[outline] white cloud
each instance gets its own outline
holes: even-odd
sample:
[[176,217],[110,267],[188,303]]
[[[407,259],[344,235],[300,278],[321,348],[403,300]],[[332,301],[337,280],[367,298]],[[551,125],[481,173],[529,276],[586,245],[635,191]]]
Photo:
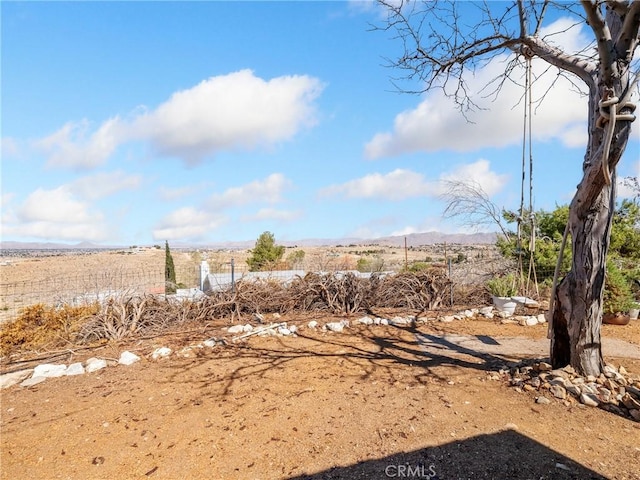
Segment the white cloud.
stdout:
[[94,168],[105,163],[118,146],[127,139],[126,126],[117,117],[105,121],[95,132],[90,133],[89,121],[85,120],[78,123],[69,122],[60,129],[52,134],[35,142],[37,148],[48,156],[47,165],[51,167],[67,167],[83,169],[88,168]]
[[453,180],[466,182],[471,181],[476,184],[481,186],[484,191],[488,196],[492,196],[500,191],[508,181],[509,176],[504,174],[501,175],[491,171],[490,162],[484,159],[481,159],[473,163],[462,165],[455,168],[450,172],[443,173],[440,177],[440,180],[447,181]]
[[226,208],[245,205],[253,203],[264,203],[273,204],[281,201],[283,192],[290,187],[291,183],[282,173],[273,173],[263,180],[257,180],[238,187],[229,188],[221,194],[214,194],[207,200],[207,206],[211,208],[218,209]]
[[92,221],[92,216],[89,212],[86,204],[77,200],[66,186],[62,186],[52,190],[38,189],[30,194],[26,199],[19,210],[19,217],[25,221],[44,221],[72,223],[80,223]]
[[432,182],[427,182],[422,174],[402,169],[397,169],[387,174],[373,173],[365,176],[358,179],[352,180],[340,185],[333,185],[323,189],[318,193],[322,196],[333,196],[337,195],[344,196],[348,198],[382,198],[390,200],[402,200],[408,198],[427,195],[436,188],[436,184]]
[[302,75],[278,77],[267,81],[255,76],[251,70],[243,70],[226,75],[212,77],[189,89],[174,93],[170,99],[151,112],[140,116],[133,124],[135,135],[149,140],[154,149],[162,154],[179,157],[194,162],[223,150],[234,149],[252,149],[259,146],[269,145],[291,138],[303,127],[314,125],[316,121],[313,103],[323,88],[317,79]]
[[191,88],[176,92],[166,101],[153,110],[137,109],[127,121],[116,117],[109,119],[92,132],[88,121],[70,122],[52,134],[35,142],[36,147],[47,155],[49,166],[80,168],[94,168],[105,163],[119,145],[131,141],[145,141],[156,153],[181,158],[191,164],[225,150],[250,150],[260,147],[267,147],[290,139],[302,129],[316,124],[316,111],[314,103],[324,87],[318,79],[304,75],[282,76],[267,80],[257,77],[251,70],[242,70],[230,74],[212,77]]
[[157,240],[175,240],[200,239],[226,222],[226,217],[206,211],[197,209],[193,207],[184,207],[172,212],[163,218],[157,227],[153,231],[153,237]]
[[[365,146],[365,156],[370,159],[395,156],[411,152],[449,150],[464,152],[489,147],[502,147],[522,142],[523,109],[522,100],[524,68],[516,69],[512,74],[516,82],[506,82],[498,98],[486,98],[488,92],[482,89],[502,73],[510,57],[503,55],[496,57],[474,73],[468,73],[465,77],[471,96],[481,109],[467,114],[472,123],[467,122],[450,99],[446,98],[439,90],[428,93],[417,107],[398,114],[394,121],[393,130],[376,134]],[[574,147],[586,145],[586,133],[587,102],[565,77],[557,77],[555,71],[544,72],[549,66],[543,60],[533,59],[532,69],[535,80],[532,91],[534,99],[538,99],[546,93],[546,98],[535,110],[533,118],[533,137],[537,140],[557,139],[567,146]],[[567,31],[554,39],[572,49],[580,49],[586,42],[578,27]],[[549,26],[548,31],[558,31],[567,27],[566,20],[562,19]]]
[[295,211],[279,210],[272,208],[262,208],[252,215],[243,216],[242,220],[247,222],[256,221],[274,220],[280,222],[291,222],[297,220],[301,217],[302,213],[301,211]]
[[68,186],[63,186],[50,190],[38,189],[30,194],[20,206],[14,211],[7,212],[3,217],[3,234],[8,235],[34,237],[46,239],[77,240],[90,240],[97,241],[106,238],[107,231],[102,213],[90,210],[90,205],[77,199],[70,190]]
[[473,181],[481,186],[489,196],[498,192],[505,185],[508,175],[499,175],[491,170],[489,161],[481,159],[473,163],[461,165],[448,172],[442,173],[437,180],[427,180],[423,174],[403,169],[397,169],[387,174],[374,173],[342,184],[327,187],[319,191],[319,196],[343,196],[349,198],[378,198],[397,201],[409,198],[441,195],[445,187],[443,181],[454,180]]
[[143,178],[139,175],[134,175],[128,174],[120,170],[111,172],[104,172],[80,178],[69,184],[70,191],[79,196],[86,199],[93,200],[111,195],[122,190],[134,190],[140,187]]

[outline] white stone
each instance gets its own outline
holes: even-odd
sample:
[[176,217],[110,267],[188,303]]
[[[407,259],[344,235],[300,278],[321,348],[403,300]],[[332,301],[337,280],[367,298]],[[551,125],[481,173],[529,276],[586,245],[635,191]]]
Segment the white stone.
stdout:
[[479,309],[479,313],[484,316],[488,316],[490,315],[492,316],[489,318],[493,317],[493,307],[491,306],[487,306]]
[[140,360],[140,357],[133,353],[128,351],[123,351],[125,352],[122,352],[118,361],[119,364],[124,365],[130,365]]
[[349,327],[350,325],[350,324],[349,320],[344,319],[339,322],[345,327]]
[[77,363],[70,364],[67,368],[65,372],[65,375],[70,376],[81,375],[85,373],[85,370],[81,362],[75,362]]
[[326,324],[326,328],[331,331],[336,332],[342,332],[344,328],[344,324],[340,322],[331,322]]
[[453,322],[455,318],[454,316],[448,315],[449,316],[440,317],[439,320],[440,322],[449,323]]
[[565,387],[567,391],[568,392],[574,396],[576,396],[576,397],[580,396],[581,391],[579,387],[573,384],[570,383],[565,386]]
[[57,364],[42,364],[35,367],[32,377],[39,377],[52,378],[64,376],[67,368],[67,366],[63,364],[55,365]]
[[166,347],[160,347],[155,350],[152,354],[152,358],[155,360],[160,359],[158,358],[163,358],[167,357],[171,355],[172,351],[170,348]]
[[547,322],[547,320],[545,314],[540,314],[535,318],[537,318],[537,322],[540,324],[543,324]]
[[464,312],[464,316],[468,318],[470,318],[474,316],[474,312],[471,310],[465,310]]
[[391,325],[406,325],[410,323],[406,318],[398,316],[396,316],[390,321]]
[[296,325],[292,325],[288,327],[289,331],[293,334],[294,334],[298,331],[298,327]]
[[249,333],[254,330],[253,329],[252,325],[248,324],[245,324],[242,330],[245,333]]
[[538,324],[538,318],[534,316],[529,316],[528,318],[527,316],[525,321],[527,326],[533,326]]
[[313,320],[309,322],[307,326],[311,329],[315,329],[318,325],[318,322],[314,320]]
[[566,397],[566,390],[562,386],[556,385],[552,385],[550,389],[550,391],[554,397],[561,399],[565,399]]
[[540,396],[536,398],[536,403],[541,404],[550,404],[551,402],[549,399],[543,396]]
[[373,319],[367,316],[358,319],[358,323],[365,325],[370,325],[374,323]]
[[35,385],[40,383],[46,380],[47,377],[39,376],[35,376],[37,377],[32,377],[25,380],[20,384],[20,386],[25,387],[27,387]]
[[494,316],[494,314],[490,312],[484,315],[484,316],[489,319],[492,319]]
[[380,325],[389,325],[389,320],[385,318],[381,318],[380,321]]
[[107,363],[106,360],[102,359],[94,358],[89,358],[85,363],[85,370],[87,373],[91,373],[102,369],[107,367]]
[[585,405],[589,406],[596,407],[599,405],[599,401],[596,395],[589,393],[582,393],[580,397],[580,401]]
[[240,325],[233,325],[227,329],[228,333],[232,334],[236,334],[244,332],[244,326]]
[[217,342],[213,339],[208,339],[203,342],[203,345],[210,348],[215,347],[216,343]]
[[27,369],[0,375],[0,389],[2,389],[10,387],[21,382],[25,379],[30,376],[34,369]]
[[281,327],[278,327],[278,332],[280,335],[287,336],[291,335],[292,331],[288,328],[283,326],[279,326]]

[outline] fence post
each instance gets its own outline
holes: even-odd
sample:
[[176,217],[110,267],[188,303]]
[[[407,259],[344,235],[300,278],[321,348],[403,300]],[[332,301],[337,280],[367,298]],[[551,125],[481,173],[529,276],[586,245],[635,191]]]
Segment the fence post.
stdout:
[[203,260],[200,265],[199,274],[199,282],[200,290],[204,292],[204,283],[206,278],[209,273],[209,265],[207,261]]
[[454,291],[452,277],[452,260],[450,257],[448,260],[448,273],[450,281],[450,297],[451,305],[453,308],[454,302]]
[[235,267],[234,258],[231,258],[231,288],[232,294],[235,293]]

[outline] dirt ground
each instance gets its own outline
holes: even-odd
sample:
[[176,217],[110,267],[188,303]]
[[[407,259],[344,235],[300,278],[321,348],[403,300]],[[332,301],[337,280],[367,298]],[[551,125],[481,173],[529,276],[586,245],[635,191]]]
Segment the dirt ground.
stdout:
[[[117,366],[86,375],[51,379],[29,388],[16,386],[0,391],[0,479],[314,479],[457,478],[564,479],[603,478],[640,480],[640,423],[573,402],[569,407],[553,398],[549,405],[536,404],[531,393],[519,393],[502,381],[490,380],[488,373],[509,361],[538,356],[524,351],[515,356],[477,351],[429,350],[422,339],[450,334],[469,335],[504,343],[506,338],[519,337],[541,340],[546,337],[546,326],[523,327],[486,320],[468,319],[446,323],[430,321],[417,327],[354,326],[339,334],[304,328],[310,320],[341,320],[308,316],[279,319],[302,327],[297,337],[253,337],[235,344],[224,330],[228,320],[217,319],[162,337],[132,340],[90,349],[77,349],[56,355],[27,355],[23,362],[0,365],[2,374],[46,362],[71,364],[92,357],[116,360],[124,349],[137,353],[143,360],[129,367]],[[113,266],[125,269],[164,265],[164,250],[146,249],[129,252],[0,259],[2,281],[21,282],[39,272],[42,278]],[[603,325],[603,336],[640,345],[640,320],[625,327]],[[351,248],[340,252],[309,251],[308,259],[319,264],[338,259],[353,263]],[[640,377],[640,359],[610,357],[605,359]],[[178,251],[173,254],[178,269],[190,270],[202,257]],[[238,251],[204,254],[212,264],[244,259]],[[214,348],[193,349],[187,358],[175,352],[214,337],[220,341]],[[169,358],[153,361],[150,354],[161,345],[175,350]],[[402,250],[388,250],[386,263],[405,259]],[[409,251],[408,261],[424,257],[425,252]],[[395,312],[379,312],[390,318]]]
[[[212,337],[230,339],[223,320],[164,337],[120,343],[58,356],[55,363],[69,363],[93,356],[115,359],[127,348],[143,358],[131,367],[119,366],[84,375],[51,379],[30,388],[14,386],[1,392],[1,479],[185,479],[382,479],[386,478],[579,479],[589,478],[640,479],[640,423],[598,409],[572,404],[568,407],[553,399],[549,405],[536,404],[531,393],[518,393],[503,382],[488,380],[488,372],[515,358],[474,353],[465,361],[444,350],[437,354],[427,353],[417,340],[420,334],[442,335],[448,333],[482,335],[499,341],[501,337],[545,338],[546,326],[523,327],[484,320],[467,319],[451,323],[431,322],[416,327],[354,326],[340,334],[302,328],[297,337],[252,337],[244,341],[193,350],[191,356],[151,360],[150,353],[159,346],[170,346],[174,352]],[[640,320],[625,326],[603,326],[603,336],[640,344]],[[605,360],[625,367],[631,374],[640,375],[640,360],[610,357]],[[307,317],[282,319],[303,326],[314,318]],[[18,368],[16,364],[2,366],[4,371]]]

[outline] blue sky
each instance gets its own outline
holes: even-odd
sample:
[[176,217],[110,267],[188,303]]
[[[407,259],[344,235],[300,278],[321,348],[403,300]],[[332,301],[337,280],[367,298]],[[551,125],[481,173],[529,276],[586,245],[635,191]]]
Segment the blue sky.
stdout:
[[[442,182],[451,179],[478,181],[497,205],[517,209],[520,197],[522,109],[517,103],[523,89],[508,84],[497,101],[478,99],[491,109],[471,114],[472,125],[438,92],[416,95],[398,93],[390,80],[401,73],[384,66],[402,48],[389,32],[371,31],[371,24],[381,22],[381,12],[369,3],[347,2],[2,2],[2,240],[88,242],[125,245],[169,242],[212,243],[255,239],[268,229],[280,242],[310,238],[374,237],[431,231],[458,232],[466,228],[443,218]],[[580,178],[586,134],[586,102],[565,83],[560,81],[534,115],[535,208],[549,209],[569,201]],[[640,140],[636,126],[618,174],[640,176]],[[470,80],[476,92],[503,67],[504,56],[490,63]],[[556,39],[567,48],[584,46],[586,31],[575,27]],[[562,28],[566,19],[557,17],[549,30]]]

